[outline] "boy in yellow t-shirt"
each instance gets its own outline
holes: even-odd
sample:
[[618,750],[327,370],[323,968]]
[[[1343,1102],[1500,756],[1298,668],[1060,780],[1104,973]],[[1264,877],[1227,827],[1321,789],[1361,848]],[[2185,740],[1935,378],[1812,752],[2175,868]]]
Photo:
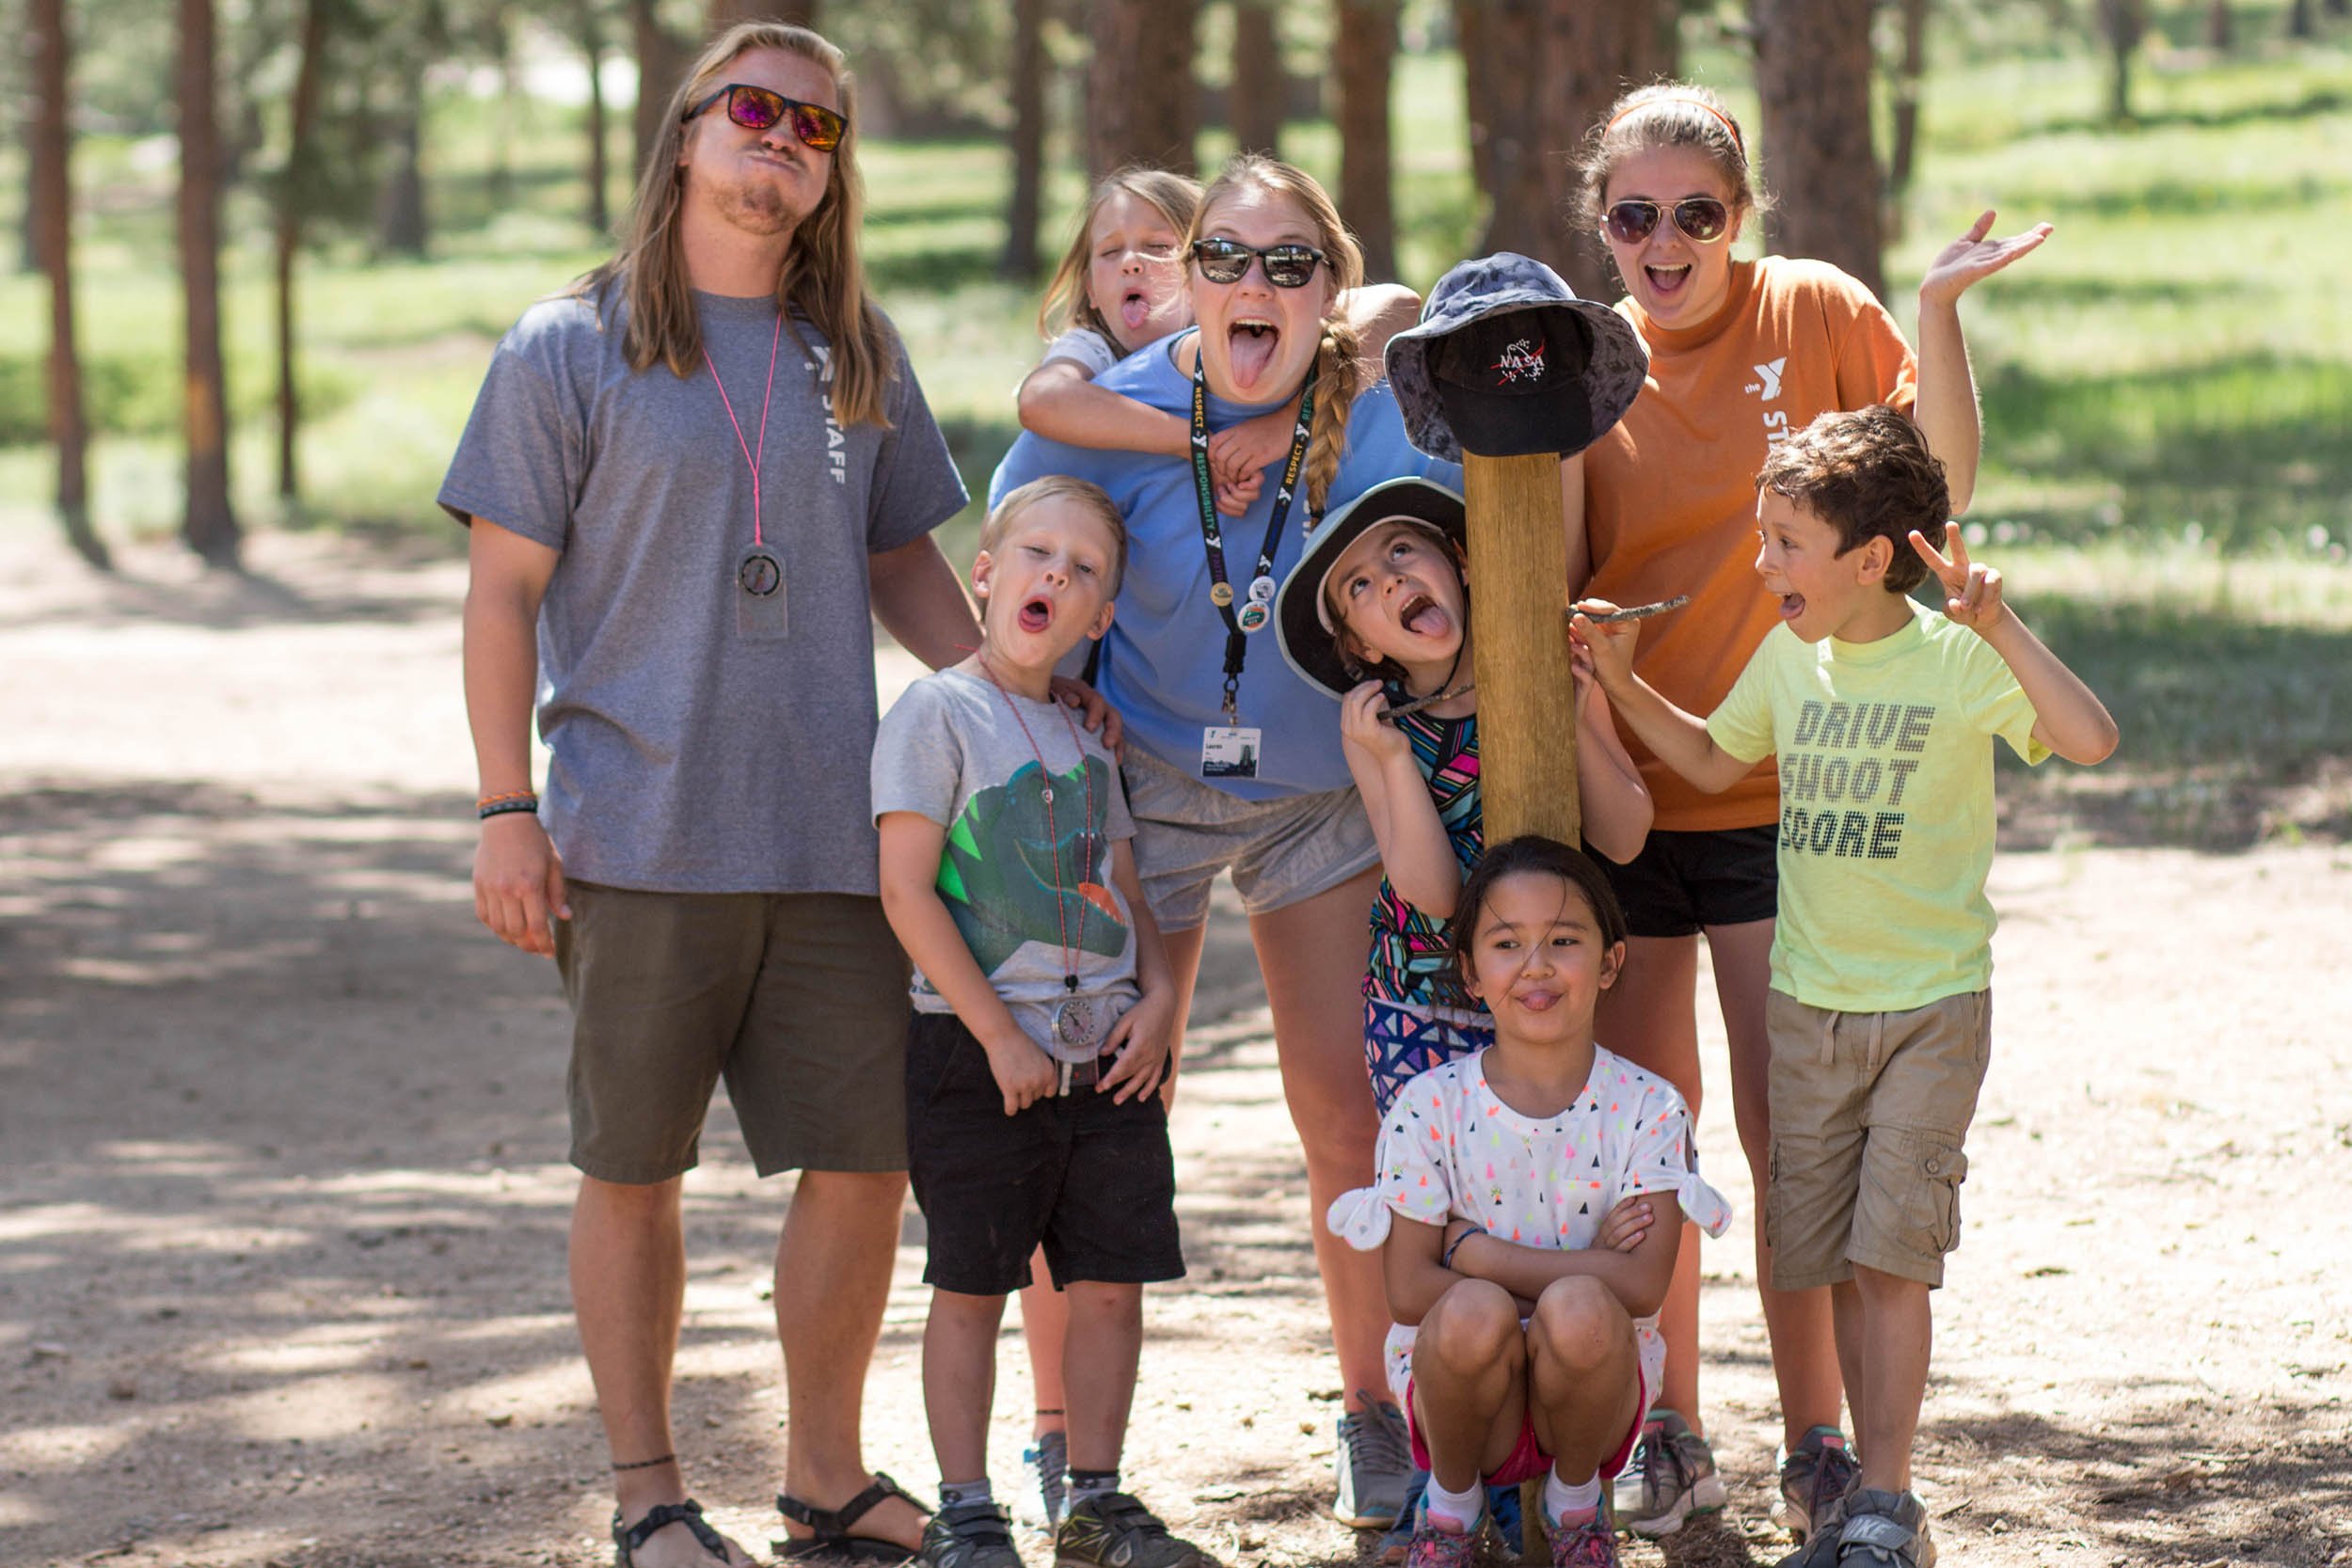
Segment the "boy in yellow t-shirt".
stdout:
[[[1630,671],[1637,623],[1600,625],[1601,601],[1580,606],[1575,635],[1623,722],[1698,789],[1721,792],[1771,754],[1780,768],[1779,894],[1769,1008],[1772,1180],[1765,1212],[1774,1289],[1832,1285],[1861,1467],[1857,1485],[1782,1568],[1894,1562],[1922,1568],[1935,1556],[1909,1470],[1930,1356],[1931,1296],[1958,1234],[1956,1191],[1967,1168],[1962,1147],[1989,1060],[1991,908],[1983,893],[1994,847],[1993,737],[2037,764],[2051,753],[2090,765],[2112,753],[2118,730],[2101,702],[2004,604],[2000,574],[1969,557],[1949,510],[1942,467],[1909,418],[1884,405],[1822,416],[1772,452],[1758,477],[1759,575],[1780,615],[1720,707],[1705,721],[1667,702]],[[1941,615],[1907,596],[1932,571],[1947,594]],[[1946,554],[1923,531],[1942,521]]]

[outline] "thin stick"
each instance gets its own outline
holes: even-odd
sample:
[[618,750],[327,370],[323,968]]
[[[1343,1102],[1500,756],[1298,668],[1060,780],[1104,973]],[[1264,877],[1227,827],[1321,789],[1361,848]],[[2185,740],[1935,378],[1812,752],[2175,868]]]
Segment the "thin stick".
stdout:
[[1690,604],[1689,594],[1679,594],[1666,600],[1639,606],[1619,609],[1604,614],[1588,615],[1587,619],[1597,626],[1642,620],[1682,608]]

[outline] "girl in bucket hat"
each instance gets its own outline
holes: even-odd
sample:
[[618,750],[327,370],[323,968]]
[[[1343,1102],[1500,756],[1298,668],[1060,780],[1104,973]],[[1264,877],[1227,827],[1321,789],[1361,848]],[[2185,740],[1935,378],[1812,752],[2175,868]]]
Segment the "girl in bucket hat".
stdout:
[[[1426,480],[1405,478],[1376,486],[1325,520],[1310,539],[1276,600],[1284,655],[1300,673],[1340,700],[1342,746],[1381,849],[1383,877],[1371,911],[1372,952],[1363,982],[1365,1058],[1377,1107],[1384,1117],[1404,1084],[1418,1073],[1491,1043],[1492,1018],[1450,983],[1452,920],[1461,885],[1485,850],[1462,496]],[[1577,769],[1588,846],[1600,856],[1623,863],[1639,852],[1652,815],[1648,796],[1619,739],[1598,686],[1579,675]]]
[[[1956,306],[1965,289],[2040,245],[2050,226],[1990,241],[1991,212],[1932,261],[1920,285],[1917,356],[1867,287],[1825,262],[1779,257],[1735,261],[1732,244],[1764,204],[1743,132],[1717,94],[1691,84],[1662,83],[1627,93],[1590,138],[1581,160],[1581,223],[1600,232],[1629,293],[1617,306],[1649,353],[1648,381],[1623,420],[1581,456],[1582,484],[1569,486],[1570,589],[1624,605],[1690,594],[1690,608],[1644,631],[1641,675],[1693,712],[1716,707],[1776,617],[1754,573],[1756,475],[1772,447],[1822,413],[1891,403],[1915,420],[1947,469],[1954,509],[1964,509],[1978,465],[1980,429]],[[1758,1191],[1768,1185],[1765,1001],[1775,907],[1776,774],[1767,766],[1722,796],[1700,796],[1636,743],[1629,745],[1657,805],[1653,833],[1631,865],[1606,867],[1630,924],[1626,974],[1601,1003],[1600,1033],[1680,1090],[1695,1115],[1701,1101],[1694,998],[1697,935],[1705,931],[1730,1048],[1735,1119]],[[1800,1535],[1818,1528],[1855,1467],[1841,1432],[1841,1389],[1826,1291],[1762,1291],[1786,1431],[1775,1518]],[[1725,1497],[1699,1423],[1696,1246],[1689,1232],[1661,1322],[1671,1350],[1654,1431],[1619,1489],[1618,1516],[1642,1534],[1663,1534]]]

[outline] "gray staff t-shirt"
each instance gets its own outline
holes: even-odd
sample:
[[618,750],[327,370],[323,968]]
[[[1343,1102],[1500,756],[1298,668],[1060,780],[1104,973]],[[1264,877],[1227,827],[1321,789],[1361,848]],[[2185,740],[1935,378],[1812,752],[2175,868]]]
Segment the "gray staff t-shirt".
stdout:
[[[1098,737],[1073,723],[1062,706],[1001,691],[986,678],[955,667],[914,681],[882,720],[871,764],[874,814],[913,811],[947,830],[935,887],[983,974],[1026,1033],[1048,1053],[1071,1062],[1090,1059],[1104,1043],[1056,1039],[1055,1010],[1073,995],[1085,999],[1103,1032],[1138,998],[1132,918],[1111,874],[1110,844],[1136,833],[1115,762]],[[945,1014],[954,1009],[917,968],[911,997],[917,1011]]]
[[[891,428],[833,420],[827,341],[796,313],[777,347],[759,489],[764,539],[782,560],[786,621],[780,638],[739,635],[737,572],[755,529],[749,467],[708,368],[682,380],[660,362],[639,373],[624,358],[621,293],[609,289],[598,301],[566,295],[534,304],[500,343],[438,499],[458,519],[480,517],[561,552],[538,616],[538,726],[552,754],[540,809],[569,876],[649,892],[879,892],[866,768],[877,720],[867,557],[914,542],[963,507],[967,495],[901,348],[884,399]],[[772,301],[696,293],[701,330],[748,445],[755,451],[777,317]]]

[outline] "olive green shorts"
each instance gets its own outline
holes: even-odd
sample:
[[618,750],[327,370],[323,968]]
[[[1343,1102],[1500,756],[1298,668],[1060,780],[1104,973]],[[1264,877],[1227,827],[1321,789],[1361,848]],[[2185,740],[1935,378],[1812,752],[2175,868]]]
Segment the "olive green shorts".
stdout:
[[756,1170],[896,1171],[906,1168],[903,1098],[909,967],[875,897],[834,894],[710,895],[642,892],[572,881],[566,886],[573,918],[556,925],[557,959],[576,1022],[568,1077],[573,1164],[596,1179],[632,1185],[662,1182],[693,1167],[713,1086],[722,1076]]
[[1960,1228],[1958,1192],[1968,1167],[1963,1146],[1989,1065],[1991,1008],[1989,990],[1948,996],[1909,1011],[1869,1014],[1815,1008],[1775,990],[1768,994],[1771,1147],[1765,1232],[1772,1249],[1771,1285],[1794,1290],[1847,1281],[1857,1264],[1935,1288],[1943,1283],[1945,1256],[1957,1246]]

